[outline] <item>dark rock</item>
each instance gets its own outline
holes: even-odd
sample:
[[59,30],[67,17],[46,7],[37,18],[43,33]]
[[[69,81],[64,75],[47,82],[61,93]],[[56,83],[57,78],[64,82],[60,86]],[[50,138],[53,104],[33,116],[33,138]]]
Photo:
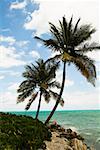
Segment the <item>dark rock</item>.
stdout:
[[68,132],[66,133],[71,133],[73,131],[70,129],[65,130]]

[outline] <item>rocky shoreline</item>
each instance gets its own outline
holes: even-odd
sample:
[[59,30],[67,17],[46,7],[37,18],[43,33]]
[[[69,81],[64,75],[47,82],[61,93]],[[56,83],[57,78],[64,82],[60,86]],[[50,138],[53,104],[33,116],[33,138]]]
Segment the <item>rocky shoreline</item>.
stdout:
[[[18,149],[23,150],[21,149],[28,150],[96,150],[92,147],[88,147],[88,146],[85,142],[84,138],[77,133],[70,129],[65,129],[61,126],[54,122],[46,126],[40,121],[28,116],[11,114],[7,113],[2,113],[1,111],[0,116],[0,150],[4,150],[6,149],[13,150]],[[13,138],[13,143],[12,141]]]
[[78,134],[70,129],[65,129],[59,125],[55,123],[56,124],[52,124],[48,125],[49,130],[51,131],[52,135],[51,141],[45,141],[46,146],[46,150],[95,150],[92,146],[90,147],[89,148],[85,142],[84,143],[84,138],[82,137]]

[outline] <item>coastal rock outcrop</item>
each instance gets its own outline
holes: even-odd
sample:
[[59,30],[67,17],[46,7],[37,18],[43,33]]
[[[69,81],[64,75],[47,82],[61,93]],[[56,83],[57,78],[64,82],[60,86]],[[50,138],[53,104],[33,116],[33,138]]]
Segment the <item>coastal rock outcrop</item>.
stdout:
[[74,138],[70,140],[67,139],[63,137],[61,138],[58,133],[54,132],[52,132],[52,137],[51,141],[45,141],[46,147],[47,147],[46,150],[88,150],[87,147],[88,146],[84,143],[82,142],[84,141],[79,140],[75,138]]
[[[56,124],[52,124],[48,126],[49,130],[51,131],[52,135],[51,141],[45,141],[46,146],[46,150],[91,150],[91,148],[87,148],[89,147],[84,143],[84,138],[82,137],[78,134],[70,129],[67,129],[67,130],[60,126],[61,125]],[[92,150],[94,150],[93,148]]]
[[74,150],[69,146],[70,144],[68,140],[64,138],[60,138],[58,133],[54,132],[52,132],[52,137],[51,141],[45,141],[46,147],[47,147],[46,150]]
[[87,150],[87,146],[84,142],[83,144],[83,141],[79,140],[76,138],[75,138],[71,140],[71,146],[73,150]]

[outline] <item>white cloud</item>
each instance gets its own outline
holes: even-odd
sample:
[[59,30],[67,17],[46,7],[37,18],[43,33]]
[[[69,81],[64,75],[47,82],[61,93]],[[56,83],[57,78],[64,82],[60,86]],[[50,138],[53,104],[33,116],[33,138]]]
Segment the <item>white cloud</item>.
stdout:
[[67,80],[66,78],[65,82],[65,86],[70,86],[74,85],[74,81],[72,80]]
[[18,94],[15,92],[8,91],[0,93],[0,111],[19,111],[24,110],[24,109],[26,105],[27,101],[24,102],[19,104],[16,104],[17,100],[17,98]]
[[13,9],[17,9],[15,10],[20,9],[21,9],[25,8],[27,4],[26,1],[21,2],[15,1],[17,2],[13,2],[10,6],[11,11]]
[[7,92],[0,93],[0,100],[1,102],[5,102],[9,101],[13,99],[14,100],[16,98],[15,93],[12,93],[7,91]]
[[[65,0],[61,1],[63,0],[53,1],[49,0],[47,1],[35,0],[39,5],[39,9],[31,13],[31,18],[33,18],[24,24],[25,29],[30,30],[36,30],[36,34],[39,35],[43,34],[48,32],[49,28],[48,22],[51,22],[57,25],[58,20],[62,18],[65,14],[67,19],[71,19],[70,18],[73,13],[74,17],[74,23],[80,17],[82,18],[81,23],[81,24],[86,23],[92,23],[92,25],[98,29],[99,29],[99,10],[99,4],[98,0],[92,0],[88,1],[82,0],[83,1],[73,0],[67,1]],[[98,31],[95,35],[95,39],[98,39],[99,37]],[[85,8],[85,12],[84,14],[84,10]]]
[[6,42],[10,45],[13,45],[16,41],[16,39],[14,37],[10,36],[7,37],[5,36],[0,35],[0,42]]
[[37,47],[39,48],[43,45],[41,43],[37,43]]
[[[73,86],[74,85],[74,81],[69,79],[66,77],[65,82],[65,87]],[[62,81],[62,77],[63,71],[59,70],[57,72],[56,80],[61,83]]]
[[4,79],[6,77],[2,75],[1,77],[0,75],[0,80]]
[[50,57],[53,57],[60,54],[60,52],[59,51],[55,51],[55,53],[53,50]]
[[29,44],[29,41],[17,41],[16,44],[20,47],[27,46],[25,45]]
[[100,62],[96,64],[96,68],[99,73],[100,71]]
[[100,62],[100,50],[96,50],[98,51],[87,52],[89,53],[87,55],[91,58],[97,62]]
[[36,51],[35,52],[34,50],[29,53],[33,58],[40,58],[40,54]]
[[21,83],[12,83],[8,86],[8,90],[11,91],[16,91],[18,88],[20,84]]
[[1,45],[0,48],[0,67],[7,68],[15,66],[25,65],[25,62],[19,59],[20,57],[20,56],[17,52],[16,54],[16,49],[13,47],[6,47]]
[[18,77],[22,74],[19,72],[11,71],[10,74],[11,76],[15,76]]
[[67,90],[64,94],[64,98],[65,102],[64,109],[79,109],[77,110],[86,109],[100,109],[100,93],[99,95],[100,89],[94,89],[94,91],[92,92],[88,92],[90,91],[84,92],[80,91],[74,92],[75,91],[69,92],[67,94]]
[[8,28],[2,28],[1,31],[4,32],[10,32],[10,29]]
[[99,74],[97,78],[98,80],[100,83],[100,76]]
[[3,74],[3,77],[5,74],[5,76],[9,74],[11,76],[19,77],[21,74],[21,72],[19,72],[11,70],[0,70],[0,74]]

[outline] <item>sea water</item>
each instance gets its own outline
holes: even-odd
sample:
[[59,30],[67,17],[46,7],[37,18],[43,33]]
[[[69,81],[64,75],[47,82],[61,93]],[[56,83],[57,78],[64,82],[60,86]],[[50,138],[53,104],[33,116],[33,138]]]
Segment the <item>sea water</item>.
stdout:
[[[65,128],[71,128],[73,130],[77,132],[85,138],[85,142],[89,145],[87,146],[92,146],[92,145],[94,146],[96,150],[100,150],[100,110],[80,110],[76,111],[56,111],[53,116],[51,120],[51,121],[56,120],[57,123],[61,125]],[[34,111],[25,111],[21,112],[10,112],[13,113],[20,115],[20,114],[23,115],[32,116],[34,119],[36,112]],[[51,112],[47,111],[41,111],[39,114],[39,119],[44,122],[49,114]]]

